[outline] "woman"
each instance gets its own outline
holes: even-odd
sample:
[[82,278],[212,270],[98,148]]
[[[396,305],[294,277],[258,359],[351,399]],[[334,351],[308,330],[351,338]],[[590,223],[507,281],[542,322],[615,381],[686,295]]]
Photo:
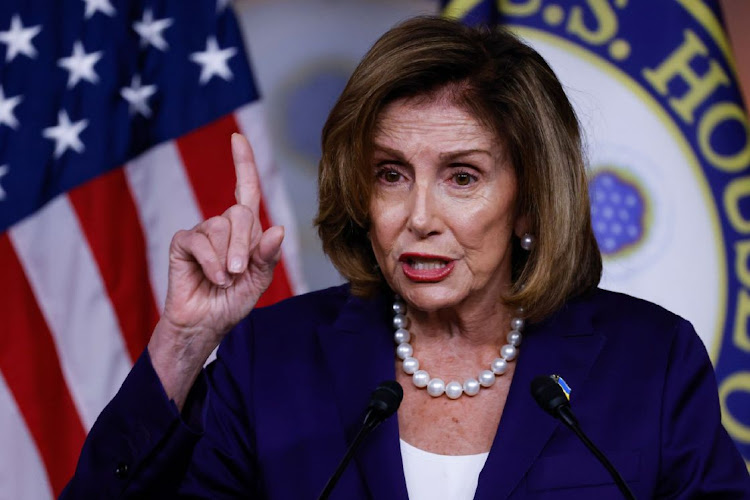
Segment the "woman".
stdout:
[[[561,374],[572,388],[571,402],[585,431],[606,453],[639,498],[681,498],[712,494],[735,499],[750,495],[745,466],[720,423],[715,382],[706,352],[689,323],[650,303],[597,289],[602,265],[592,230],[577,119],[556,77],[540,56],[503,30],[479,31],[440,19],[419,18],[395,27],[376,43],[354,73],[325,126],[319,176],[320,211],[316,220],[325,250],[349,284],[295,298],[247,315],[269,282],[283,236],[280,227],[262,231],[257,218],[259,191],[250,147],[239,135],[232,138],[237,174],[236,204],[222,215],[176,235],[171,248],[169,290],[164,313],[145,352],[112,403],[103,412],[84,446],[77,474],[63,496],[172,496],[177,491],[198,497],[314,498],[321,490],[359,428],[370,392],[383,380],[396,378],[405,390],[399,412],[370,435],[333,492],[335,498],[618,498],[612,479],[570,432],[537,408],[528,393],[529,382],[539,374]],[[220,341],[217,360],[202,372],[203,362]]]

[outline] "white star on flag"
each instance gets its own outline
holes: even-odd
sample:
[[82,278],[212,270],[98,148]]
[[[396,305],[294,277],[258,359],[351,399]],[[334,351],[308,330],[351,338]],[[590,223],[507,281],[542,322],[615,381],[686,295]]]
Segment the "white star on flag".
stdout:
[[[9,171],[9,167],[7,165],[3,165],[1,166],[0,167],[0,179],[6,175]],[[3,201],[6,197],[6,193],[2,187],[2,185],[0,185],[0,201]]]
[[141,80],[140,75],[134,75],[131,82],[131,86],[122,88],[120,92],[122,97],[129,102],[131,115],[137,112],[147,118],[151,116],[151,110],[148,104],[147,100],[156,93],[157,89],[156,85],[141,86]]
[[189,58],[201,66],[201,72],[199,80],[202,85],[208,82],[214,76],[218,76],[227,81],[233,79],[233,74],[228,66],[228,60],[236,54],[238,50],[234,47],[230,47],[225,49],[220,49],[217,40],[212,36],[207,39],[205,51],[192,53]]
[[154,20],[151,9],[145,9],[142,20],[137,21],[133,24],[133,28],[141,38],[141,46],[145,47],[150,44],[160,50],[165,51],[169,48],[163,37],[163,31],[173,24],[173,19],[169,18]]
[[5,98],[4,91],[1,85],[0,88],[0,125],[6,125],[15,130],[19,124],[17,119],[14,114],[14,109],[23,99],[22,95],[18,95],[13,97]]
[[95,84],[98,82],[98,76],[94,69],[94,65],[101,59],[103,52],[86,53],[81,42],[76,40],[71,56],[59,59],[58,64],[69,72],[68,84],[68,88],[74,87],[79,81],[83,79]]
[[80,133],[88,126],[88,120],[84,119],[74,123],[71,122],[66,111],[61,110],[58,115],[58,124],[53,127],[46,128],[42,131],[44,137],[55,141],[55,149],[54,154],[55,158],[60,158],[67,149],[72,149],[79,153],[83,152],[85,148],[79,137]]
[[0,42],[7,44],[6,61],[11,62],[19,53],[34,59],[38,53],[32,43],[32,39],[42,30],[41,25],[24,28],[20,16],[16,14],[12,18],[9,30],[0,32]]
[[90,19],[96,12],[100,12],[111,17],[115,17],[116,11],[111,4],[109,0],[82,0],[86,3],[85,18]]

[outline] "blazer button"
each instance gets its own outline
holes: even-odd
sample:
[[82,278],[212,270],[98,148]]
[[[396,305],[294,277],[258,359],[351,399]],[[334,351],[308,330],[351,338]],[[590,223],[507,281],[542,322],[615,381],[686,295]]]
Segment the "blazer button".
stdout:
[[122,462],[117,465],[117,466],[115,470],[115,474],[118,478],[123,479],[127,477],[128,472],[129,468],[127,464],[123,462]]

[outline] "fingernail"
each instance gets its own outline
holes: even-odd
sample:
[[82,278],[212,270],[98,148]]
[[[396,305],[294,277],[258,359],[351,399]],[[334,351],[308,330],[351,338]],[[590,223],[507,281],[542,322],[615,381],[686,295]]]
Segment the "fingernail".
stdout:
[[223,271],[219,271],[216,275],[216,281],[220,286],[224,286],[228,283],[228,278],[227,274]]
[[240,272],[242,266],[242,262],[240,258],[239,257],[235,257],[231,259],[231,260],[229,268],[231,272],[236,273]]

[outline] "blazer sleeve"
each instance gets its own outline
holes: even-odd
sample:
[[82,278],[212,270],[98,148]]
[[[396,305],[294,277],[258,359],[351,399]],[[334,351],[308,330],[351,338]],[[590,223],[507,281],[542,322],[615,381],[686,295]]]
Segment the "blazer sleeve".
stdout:
[[74,476],[60,495],[61,500],[97,498],[172,498],[186,472],[193,448],[203,434],[201,414],[206,396],[206,375],[201,375],[192,390],[181,416],[173,401],[169,400],[152,366],[148,352],[144,350],[115,396],[100,414],[85,440]]
[[84,444],[74,476],[60,496],[62,500],[98,498],[211,498],[254,498],[258,489],[255,472],[254,445],[250,390],[251,354],[247,348],[251,342],[239,338],[237,330],[246,330],[245,319],[227,338],[231,347],[222,344],[217,359],[203,371],[191,390],[182,413],[167,396],[153,368],[147,350],[141,355],[116,395],[99,416]]
[[715,377],[710,359],[701,340],[687,321],[681,319],[676,328],[672,343],[663,392],[661,416],[661,451],[657,498],[700,498],[745,499],[750,498],[750,480],[744,461],[722,424]]
[[255,432],[253,385],[255,363],[252,346],[254,337],[252,332],[253,314],[240,323],[225,339],[217,352],[217,358],[206,370],[209,389],[203,416],[206,431],[195,447],[192,458],[180,490],[180,497],[217,499],[261,498],[262,485],[257,467]]

